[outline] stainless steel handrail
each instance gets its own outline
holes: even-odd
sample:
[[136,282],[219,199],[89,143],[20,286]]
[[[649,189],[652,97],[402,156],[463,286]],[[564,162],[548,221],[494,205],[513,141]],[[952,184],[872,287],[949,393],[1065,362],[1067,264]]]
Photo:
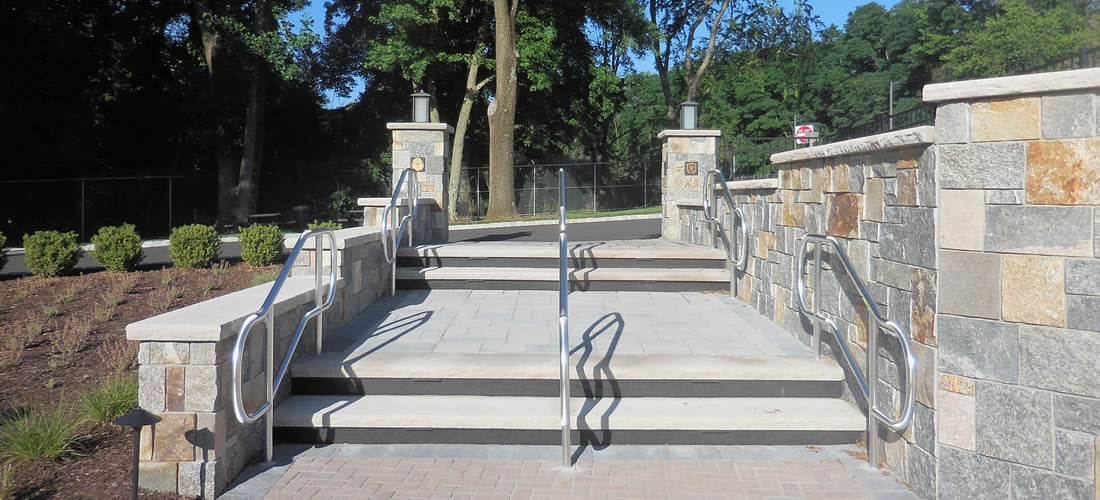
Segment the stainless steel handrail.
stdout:
[[571,435],[569,401],[570,395],[568,327],[568,297],[567,242],[565,198],[565,176],[563,167],[559,172],[559,197],[560,201],[559,212],[559,339],[560,365],[560,394],[562,442],[562,467],[571,467],[570,451],[571,447]]
[[[411,219],[415,219],[418,211],[420,192],[420,185],[417,179],[417,172],[410,168],[405,168],[399,178],[390,201],[385,208],[382,217],[382,232],[384,256],[387,263],[391,264],[391,295],[395,295],[396,273],[396,260],[398,248],[407,223]],[[401,218],[396,235],[392,235],[391,221],[392,211],[395,207],[401,191],[402,182],[406,184],[406,196],[407,202],[410,207],[410,212]],[[410,227],[408,243],[411,247],[413,240],[413,231]],[[388,240],[392,236],[392,252]]]
[[[707,172],[704,177],[703,186],[703,214],[706,220],[710,223],[712,232],[712,247],[717,248],[719,234],[723,237],[727,252],[728,258],[734,269],[743,269],[747,262],[748,254],[748,228],[746,220],[742,211],[735,203],[724,176],[718,169]],[[717,215],[717,205],[712,198],[720,191],[729,208],[728,216],[728,225],[731,233],[729,238],[725,238],[725,231],[721,228],[722,224]],[[733,220],[734,216],[738,219],[740,232],[740,236],[737,240],[737,257],[734,259],[733,238],[734,227]],[[720,190],[715,187],[720,186]]]
[[[913,352],[907,333],[898,323],[889,320],[882,314],[863,281],[854,268],[839,239],[833,236],[809,233],[801,238],[796,264],[796,284],[799,308],[802,314],[809,316],[813,320],[814,328],[812,347],[816,357],[821,358],[821,322],[829,326],[843,354],[868,402],[868,452],[872,465],[877,465],[877,448],[872,441],[878,438],[873,420],[896,432],[903,432],[910,424],[914,413],[915,391],[914,375],[917,368],[917,360]],[[871,315],[867,343],[867,357],[868,377],[865,378],[840,333],[836,322],[821,312],[822,287],[821,282],[822,265],[821,256],[823,245],[831,245],[847,273],[856,286]],[[887,330],[898,339],[903,351],[905,380],[902,406],[899,418],[893,418],[878,408],[878,395],[870,386],[867,380],[878,383],[878,330]],[[806,305],[806,252],[810,244],[814,244],[814,289],[813,308]]]
[[[266,426],[265,457],[268,462],[272,460],[273,438],[273,419],[270,414],[273,406],[274,396],[284,379],[297,346],[309,321],[316,317],[316,353],[322,352],[323,313],[334,302],[337,273],[336,237],[331,229],[306,230],[300,236],[259,310],[249,315],[241,325],[231,356],[232,382],[231,398],[235,417],[241,424],[252,424],[267,413]],[[273,314],[275,301],[305,243],[310,237],[314,238],[315,257],[314,282],[314,308],[306,312],[299,321],[286,354],[276,374],[272,369],[274,365],[274,322]],[[258,321],[264,321],[266,326],[265,359],[266,396],[263,404],[253,412],[249,412],[244,408],[243,393],[243,366],[244,350],[250,330]],[[324,247],[322,239],[327,237],[330,268],[327,298],[322,302],[322,278],[323,260],[321,254]]]

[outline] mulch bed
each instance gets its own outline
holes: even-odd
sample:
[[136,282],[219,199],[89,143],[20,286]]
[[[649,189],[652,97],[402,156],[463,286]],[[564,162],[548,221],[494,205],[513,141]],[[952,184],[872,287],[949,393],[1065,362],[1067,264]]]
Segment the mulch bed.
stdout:
[[[173,268],[125,273],[98,272],[85,275],[54,278],[28,277],[0,280],[0,410],[22,407],[45,411],[76,403],[86,388],[99,383],[121,366],[132,375],[138,343],[125,341],[126,324],[251,286],[255,275],[279,270],[277,266],[256,268],[242,263],[224,263],[216,270],[189,270]],[[129,498],[131,485],[133,442],[131,431],[105,424],[91,431],[81,442],[80,455],[57,462],[24,464],[15,473],[15,499],[64,498]],[[74,354],[58,353],[61,338],[68,325],[90,325],[85,347]],[[21,350],[13,350],[7,339],[29,322],[42,322],[45,330]],[[167,499],[185,498],[174,495],[143,491],[142,498]],[[107,303],[122,300],[112,311]]]

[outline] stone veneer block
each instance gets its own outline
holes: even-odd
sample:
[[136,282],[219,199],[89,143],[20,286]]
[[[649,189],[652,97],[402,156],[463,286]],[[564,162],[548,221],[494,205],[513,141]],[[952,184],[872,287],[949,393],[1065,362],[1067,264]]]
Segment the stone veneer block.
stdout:
[[1017,206],[1001,206],[988,206],[986,212],[985,251],[1071,256],[1090,256],[1093,250],[1091,229],[1093,213],[1091,207]]
[[907,482],[909,487],[921,498],[934,498],[936,493],[936,459],[931,455],[916,447],[909,446],[907,452]]
[[982,250],[984,245],[985,223],[985,209],[984,190],[940,190],[940,221],[939,225],[940,247],[944,248],[968,250]]
[[961,143],[970,142],[970,123],[969,118],[970,104],[965,102],[950,103],[937,106],[935,120],[935,139],[938,144]]
[[1031,204],[1062,205],[1100,205],[1100,139],[1081,139],[1077,140],[1041,141],[1027,143],[1027,201]]
[[1096,438],[1090,434],[1056,429],[1055,444],[1055,471],[1062,474],[1084,478],[1094,478],[1094,470],[1096,462],[1095,449]]
[[986,204],[993,205],[1020,205],[1024,204],[1025,192],[1022,190],[989,190],[985,192],[985,198]]
[[195,426],[195,415],[191,413],[166,413],[160,415],[161,421],[154,425],[153,461],[191,461],[195,459],[194,446],[191,441],[195,438],[187,433],[193,433]]
[[174,462],[163,463],[159,462],[143,462],[139,462],[139,487],[143,489],[174,493],[177,491],[177,464]]
[[[919,342],[912,344],[914,355],[918,361],[917,369],[914,375],[915,381],[916,400],[923,405],[933,409],[937,408],[936,395],[937,378],[936,373],[936,349]],[[934,448],[926,448],[930,453],[934,453]]]
[[965,252],[942,250],[939,255],[939,285],[938,312],[946,314],[994,319],[999,319],[1001,312],[1001,257],[996,254]]
[[1082,499],[1086,499],[1094,494],[1093,486],[1090,481],[1065,477],[1046,471],[1038,470],[1026,467],[1012,466],[1012,493],[1015,500]]
[[1100,398],[1100,384],[1097,380],[1097,376],[1100,372],[1100,333],[1033,326],[1022,326],[1020,332],[1020,384],[1065,393]]
[[918,206],[917,186],[918,180],[917,171],[912,169],[902,170],[899,169],[896,174],[896,192],[895,204],[903,206]]
[[185,411],[185,405],[184,399],[185,395],[185,366],[169,366],[166,368],[165,385],[165,405],[167,411]]
[[938,466],[939,470],[939,491],[945,495],[940,498],[975,500],[1002,500],[1010,498],[1010,471],[1009,464],[973,453],[949,447],[941,447]]
[[219,384],[216,380],[217,372],[215,365],[189,365],[186,369],[185,406],[187,411],[204,411],[208,412],[220,409],[221,405],[219,398]]
[[938,394],[937,421],[937,434],[939,443],[971,451],[975,450],[975,396],[940,390]]
[[1066,327],[1066,305],[1064,259],[1053,257],[1018,255],[1004,255],[1001,270],[1002,317],[1007,321],[1059,327]]
[[1041,101],[1042,114],[1041,121],[1042,138],[1047,139],[1053,139],[1087,137],[1093,135],[1094,120],[1096,119],[1092,94],[1078,94],[1076,95],[1042,96]]
[[1019,326],[1015,324],[951,316],[940,314],[938,326],[938,351],[940,372],[1016,384],[1019,379]]
[[975,395],[975,381],[969,378],[953,375],[939,374],[939,388],[943,390],[960,394],[971,395]]
[[827,223],[827,234],[848,238],[859,238],[859,224],[862,201],[862,195],[852,194],[840,194],[829,197]]
[[1005,141],[1039,139],[1040,135],[1040,99],[1036,97],[1025,97],[1021,98],[978,102],[971,104],[970,117],[971,130],[970,141],[975,142]]
[[138,403],[139,407],[152,412],[161,412],[165,410],[166,399],[165,396],[165,367],[161,365],[138,365],[138,372],[139,387],[138,396]]
[[941,153],[938,157],[939,185],[941,189],[1021,189],[1025,188],[1026,158],[1026,145],[1021,143],[945,145],[939,148]]
[[[914,268],[910,290],[912,291],[910,333],[913,339],[921,343],[932,346],[936,346],[935,323],[937,292],[937,276],[935,272],[920,267]],[[935,382],[931,377],[929,383]]]
[[1053,427],[1053,397],[1050,393],[1026,388],[979,381],[976,394],[976,451],[982,455],[1032,466],[1052,469],[1054,464],[1052,444],[1054,440]]
[[1066,292],[1070,294],[1089,295],[1100,296],[1100,260],[1092,259],[1067,260],[1065,266],[1066,273],[1065,274]]
[[1100,297],[1069,295],[1067,302],[1067,327],[1072,328],[1096,332],[1100,332]]
[[865,203],[863,213],[863,218],[870,221],[883,222],[884,218],[883,214],[884,202],[884,183],[882,178],[872,178],[867,180],[866,187]]
[[880,241],[879,248],[881,257],[892,261],[930,269],[937,268],[936,258],[935,215],[933,209],[929,208],[887,207],[886,218],[897,223],[882,224],[880,231]]
[[1084,432],[1095,435],[1100,435],[1100,403],[1098,399],[1056,394],[1054,402],[1054,419],[1056,427]]

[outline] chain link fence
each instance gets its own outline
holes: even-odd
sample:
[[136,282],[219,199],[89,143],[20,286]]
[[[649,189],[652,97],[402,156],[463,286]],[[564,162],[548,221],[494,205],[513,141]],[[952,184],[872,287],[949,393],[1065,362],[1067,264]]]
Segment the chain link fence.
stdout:
[[[556,213],[559,205],[559,170],[565,170],[566,208],[567,212],[600,212],[642,208],[661,204],[660,160],[587,163],[567,163],[514,165],[514,187],[517,212],[522,215],[531,215]],[[483,219],[488,207],[489,183],[489,167],[463,167],[462,183],[456,204],[457,216],[464,218]]]

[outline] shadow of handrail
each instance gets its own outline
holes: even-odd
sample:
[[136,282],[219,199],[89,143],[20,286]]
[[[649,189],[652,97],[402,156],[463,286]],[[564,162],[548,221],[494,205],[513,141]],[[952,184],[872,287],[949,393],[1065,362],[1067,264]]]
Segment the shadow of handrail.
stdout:
[[[582,336],[582,342],[569,353],[573,354],[584,349],[576,366],[577,375],[585,394],[586,399],[577,416],[577,426],[581,441],[570,461],[575,464],[586,448],[590,445],[597,450],[601,450],[612,444],[612,433],[609,423],[610,416],[621,402],[622,394],[620,386],[611,369],[610,362],[626,325],[621,313],[613,312],[603,316],[590,325]],[[594,352],[594,340],[611,328],[615,329],[612,339],[604,356],[593,368],[591,380],[584,375],[587,362]],[[601,438],[587,423],[587,416],[604,399],[604,376],[610,386],[613,400],[609,407],[603,413],[600,418]]]

